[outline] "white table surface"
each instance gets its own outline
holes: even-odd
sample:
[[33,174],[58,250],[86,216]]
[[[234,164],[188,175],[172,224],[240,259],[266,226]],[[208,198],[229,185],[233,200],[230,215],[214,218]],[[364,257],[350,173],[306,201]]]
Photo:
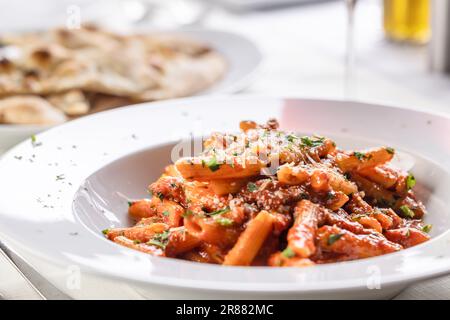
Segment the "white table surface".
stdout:
[[[395,45],[384,40],[381,25],[380,0],[364,0],[359,4],[356,14],[356,72],[351,93],[344,93],[343,69],[345,34],[345,8],[343,2],[326,3],[275,11],[254,13],[243,16],[235,16],[219,10],[214,10],[205,21],[205,26],[233,31],[244,34],[260,46],[265,56],[265,62],[261,73],[245,92],[327,98],[342,98],[406,106],[413,108],[450,113],[450,77],[428,73],[427,52],[426,47],[414,47],[403,45]],[[129,284],[93,276],[85,273],[75,274],[80,280],[80,285],[74,288],[70,284],[74,276],[74,270],[65,270],[42,261],[26,252],[20,252],[48,279],[75,298],[82,299],[140,299],[144,298],[140,290]],[[39,297],[7,262],[0,253],[0,297],[8,299],[39,299]],[[450,277],[442,277],[413,285],[398,295],[395,299],[450,299]]]

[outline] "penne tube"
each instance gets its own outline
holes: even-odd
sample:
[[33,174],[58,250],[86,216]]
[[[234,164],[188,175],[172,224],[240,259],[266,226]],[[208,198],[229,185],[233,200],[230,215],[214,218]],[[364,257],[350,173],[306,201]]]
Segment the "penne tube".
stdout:
[[[233,226],[232,220],[220,217],[204,217],[192,214],[184,219],[184,225],[188,233],[206,243],[222,247],[227,247],[234,244],[239,235],[239,230]],[[224,225],[220,223],[223,221],[230,223],[230,225]]]
[[261,169],[266,168],[265,164],[256,158],[252,159],[248,159],[243,163],[235,159],[230,163],[218,163],[217,160],[213,161],[216,158],[204,159],[203,160],[196,158],[181,158],[175,164],[176,168],[185,179],[208,180],[220,179],[245,178],[252,177],[260,175]]
[[292,185],[297,185],[302,184],[310,180],[310,174],[305,166],[294,166],[290,164],[286,164],[281,166],[280,166],[277,172],[277,177],[279,181],[285,184]]
[[186,230],[184,227],[179,228],[171,229],[169,240],[165,249],[166,255],[170,257],[174,257],[180,254],[193,250],[201,244],[201,240],[197,238],[188,232]]
[[270,213],[266,211],[261,211],[254,219],[249,222],[246,228],[242,233],[234,246],[225,257],[223,265],[232,265],[247,266],[251,264],[261,248],[264,242],[271,232],[273,228],[273,219]]
[[371,167],[358,170],[358,173],[362,176],[378,184],[387,189],[391,188],[397,183],[398,175],[393,169],[383,166],[378,166],[374,167]]
[[132,249],[146,253],[157,256],[164,256],[164,252],[161,249],[151,245],[148,245],[144,243],[138,243],[123,236],[117,236],[119,237],[115,237],[113,241],[118,244],[129,248]]
[[293,226],[289,229],[287,237],[288,247],[294,252],[297,257],[303,258],[307,258],[316,252],[315,239],[316,230],[317,230],[319,222],[324,219],[325,212],[323,208],[307,200],[302,200],[296,205],[294,215],[296,218]]
[[344,204],[348,202],[349,198],[345,193],[341,192],[334,192],[336,193],[332,193],[332,198],[326,202],[326,204],[327,208],[333,211],[337,210],[343,206],[344,206]]
[[149,225],[141,225],[129,228],[121,228],[113,229],[106,231],[106,235],[110,240],[114,240],[117,236],[123,236],[131,240],[137,241],[143,243],[147,242],[153,238],[156,234],[161,233],[168,230],[168,226],[163,223],[154,223]]
[[172,228],[181,226],[182,222],[182,216],[185,211],[183,207],[179,204],[171,200],[163,199],[157,207],[157,212],[158,214],[168,226]]
[[366,168],[377,166],[385,163],[389,161],[393,158],[395,152],[392,148],[382,147],[368,150],[351,152],[345,153],[338,153],[336,156],[336,162],[339,167],[343,172],[347,172],[355,170],[360,170]]
[[130,216],[137,220],[139,220],[143,218],[148,218],[156,215],[157,213],[156,207],[159,202],[159,199],[153,199],[149,200],[147,199],[143,199],[129,204],[128,213]]
[[388,240],[381,235],[377,236],[373,234],[364,235],[364,234],[357,235],[336,226],[323,226],[318,229],[317,235],[318,243],[322,250],[350,256],[354,259],[358,259],[377,256],[401,250],[402,246]]
[[386,238],[389,240],[399,244],[406,248],[408,248],[420,244],[429,240],[430,236],[424,232],[414,228],[409,228],[406,227],[402,228],[390,230],[387,230],[385,233]]
[[388,191],[381,186],[365,178],[358,174],[354,173],[351,176],[358,186],[368,197],[372,198],[377,205],[382,207],[389,206],[394,206],[396,202],[393,192]]

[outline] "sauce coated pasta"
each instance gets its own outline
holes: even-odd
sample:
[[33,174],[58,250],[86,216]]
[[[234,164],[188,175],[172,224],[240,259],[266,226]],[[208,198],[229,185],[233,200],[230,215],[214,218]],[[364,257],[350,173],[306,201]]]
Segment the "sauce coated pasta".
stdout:
[[425,225],[422,220],[426,210],[413,191],[416,181],[413,174],[394,168],[390,163],[395,154],[394,148],[382,147],[357,151],[340,150],[332,140],[319,136],[303,136],[279,130],[277,121],[272,119],[262,126],[250,121],[243,121],[240,125],[241,132],[237,134],[214,133],[204,141],[204,151],[199,156],[180,159],[167,167],[161,177],[149,186],[150,198],[129,203],[129,215],[137,221],[134,227],[104,230],[105,237],[118,244],[153,255],[183,259],[197,262],[239,266],[305,266],[373,257],[401,250],[428,241],[431,225]]

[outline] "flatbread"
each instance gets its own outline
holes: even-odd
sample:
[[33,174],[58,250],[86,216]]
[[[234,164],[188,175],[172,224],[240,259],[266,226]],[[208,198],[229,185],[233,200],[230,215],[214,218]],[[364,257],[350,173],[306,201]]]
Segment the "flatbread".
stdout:
[[14,96],[16,97],[11,97],[0,99],[0,123],[13,124],[55,124],[63,122],[67,119],[66,118],[63,112],[55,108],[47,101],[41,97],[33,96]]
[[58,29],[20,35],[4,36],[0,37],[0,99],[13,96],[34,95],[48,100],[49,104],[64,112],[69,118],[89,113],[95,104],[88,99],[92,97],[108,97],[98,110],[110,105],[115,105],[118,101],[133,102],[151,101],[192,95],[206,89],[215,83],[225,74],[227,67],[225,60],[219,53],[198,41],[177,35],[160,33],[150,34],[121,35],[91,27],[86,27],[78,30]]

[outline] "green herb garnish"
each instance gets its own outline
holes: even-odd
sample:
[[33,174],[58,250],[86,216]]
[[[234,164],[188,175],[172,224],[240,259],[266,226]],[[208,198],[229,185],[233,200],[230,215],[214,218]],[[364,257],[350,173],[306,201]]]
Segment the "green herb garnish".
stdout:
[[127,202],[129,207],[131,207],[133,204],[133,202],[129,201]]
[[35,135],[32,135],[31,138],[31,143],[33,147],[41,146],[42,144],[42,143],[37,141],[37,139]]
[[344,234],[331,234],[328,239],[327,244],[330,246],[340,239]]
[[257,185],[255,183],[251,182],[250,181],[247,185],[247,189],[249,192],[253,192],[259,189]]
[[163,200],[164,198],[164,194],[160,192],[159,193],[158,191],[157,196],[160,200]]
[[107,235],[109,233],[110,229],[105,229],[101,231],[103,232],[102,233],[105,235]]
[[395,153],[395,149],[391,147],[386,147],[386,151],[390,154],[394,154]]
[[430,224],[426,224],[428,225],[423,226],[422,229],[423,232],[428,233],[431,231],[432,227],[432,225]]
[[170,233],[167,229],[166,231],[156,234],[152,239],[147,242],[147,244],[157,246],[163,249],[166,247],[169,239]]
[[406,205],[402,205],[399,209],[401,210],[404,215],[405,216],[410,218],[414,218],[415,215],[413,211]]
[[206,213],[206,215],[211,216],[220,215],[226,213],[230,211],[230,209],[231,208],[227,207],[226,208],[215,211],[214,212]]
[[170,212],[169,211],[166,211],[162,212],[162,215],[167,216],[171,215],[170,214]]
[[297,138],[298,140],[298,137],[294,135],[290,134],[286,136],[286,138],[289,142],[293,143]]
[[315,147],[319,146],[323,144],[325,140],[325,137],[320,137],[314,136],[312,137],[304,136],[302,137],[301,138],[301,142],[303,146],[311,147]]
[[283,250],[281,254],[285,257],[288,258],[292,258],[296,255],[294,251],[289,247],[288,247],[284,250]]
[[411,235],[410,230],[408,227],[405,234],[406,237],[409,237]]
[[361,161],[366,158],[366,154],[364,153],[355,151],[353,154],[357,159]]
[[220,225],[226,227],[233,225],[233,221],[231,219],[225,218],[216,218],[215,221]]
[[406,181],[406,186],[407,190],[409,190],[413,188],[416,184],[416,180],[414,176],[414,175],[411,174],[411,173],[407,176]]
[[331,200],[335,198],[336,196],[335,192],[328,192],[326,196],[327,198],[327,200]]
[[220,165],[217,161],[216,157],[214,155],[207,163],[206,161],[206,166],[213,172],[219,170],[220,166]]

